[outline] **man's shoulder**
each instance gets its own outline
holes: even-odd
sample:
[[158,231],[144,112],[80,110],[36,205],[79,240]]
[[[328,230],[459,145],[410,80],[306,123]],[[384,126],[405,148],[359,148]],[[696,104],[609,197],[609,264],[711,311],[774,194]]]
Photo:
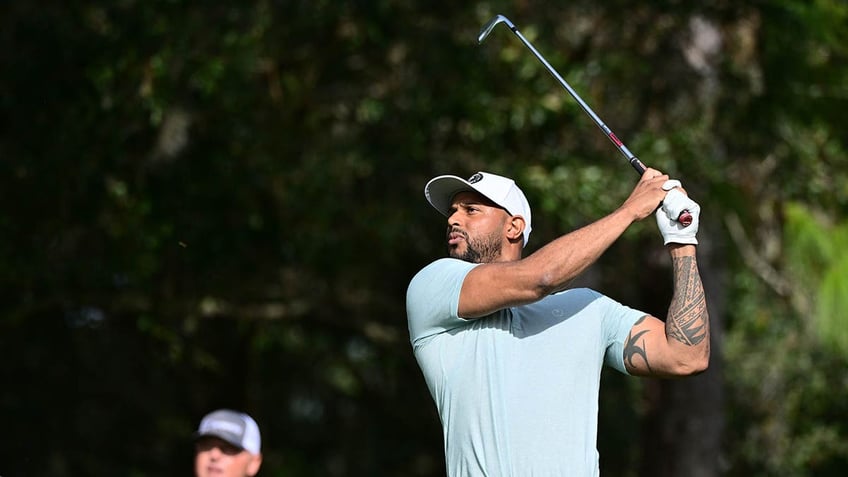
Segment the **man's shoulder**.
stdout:
[[432,262],[417,272],[410,282],[407,289],[407,300],[414,296],[423,297],[433,295],[439,295],[447,289],[451,289],[460,286],[466,275],[475,265],[475,264],[452,258],[441,258]]
[[436,267],[452,267],[456,266],[469,267],[473,267],[477,265],[473,263],[463,260],[457,258],[449,257],[443,257],[435,260],[431,262],[423,268]]
[[421,269],[412,279],[413,282],[431,277],[436,277],[445,273],[458,272],[466,272],[475,266],[475,264],[458,259],[449,257],[444,257],[433,261]]

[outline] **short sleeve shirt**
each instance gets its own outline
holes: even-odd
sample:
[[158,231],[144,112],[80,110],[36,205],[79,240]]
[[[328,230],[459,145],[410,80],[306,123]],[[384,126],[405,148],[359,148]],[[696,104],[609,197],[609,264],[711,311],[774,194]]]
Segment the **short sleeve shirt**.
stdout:
[[627,307],[595,291],[584,288],[557,293],[531,304],[505,309],[481,318],[469,320],[458,317],[459,296],[464,277],[477,265],[446,257],[429,264],[411,280],[407,293],[407,313],[410,336],[415,356],[438,410],[443,428],[447,471],[449,476],[599,476],[598,454],[596,448],[598,401],[601,370],[604,363],[624,373],[623,346],[631,327],[644,313]]

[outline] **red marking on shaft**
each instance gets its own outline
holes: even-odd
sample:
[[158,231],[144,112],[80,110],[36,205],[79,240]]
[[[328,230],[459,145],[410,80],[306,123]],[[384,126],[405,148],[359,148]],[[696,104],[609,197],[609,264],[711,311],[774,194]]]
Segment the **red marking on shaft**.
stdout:
[[614,133],[610,132],[609,136],[616,145],[620,147],[623,145],[621,141],[616,137]]

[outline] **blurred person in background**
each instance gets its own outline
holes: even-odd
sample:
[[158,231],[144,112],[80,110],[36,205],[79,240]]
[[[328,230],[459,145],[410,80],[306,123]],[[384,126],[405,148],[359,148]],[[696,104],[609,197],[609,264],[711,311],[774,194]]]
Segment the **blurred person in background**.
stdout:
[[251,477],[257,475],[262,462],[260,430],[254,419],[244,413],[227,409],[219,409],[204,416],[195,434],[195,477]]

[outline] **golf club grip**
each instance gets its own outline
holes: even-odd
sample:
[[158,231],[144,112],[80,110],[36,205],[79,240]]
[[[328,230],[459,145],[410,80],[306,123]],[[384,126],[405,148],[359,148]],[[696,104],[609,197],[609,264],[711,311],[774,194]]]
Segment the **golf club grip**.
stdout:
[[[684,226],[688,226],[692,223],[693,219],[690,212],[687,210],[683,210],[680,214],[676,220]],[[634,156],[629,161],[633,167],[640,175],[645,172],[646,168],[642,162],[638,158]]]
[[691,225],[693,219],[690,212],[688,210],[684,210],[678,217],[677,221],[683,225],[684,227],[687,226]]

